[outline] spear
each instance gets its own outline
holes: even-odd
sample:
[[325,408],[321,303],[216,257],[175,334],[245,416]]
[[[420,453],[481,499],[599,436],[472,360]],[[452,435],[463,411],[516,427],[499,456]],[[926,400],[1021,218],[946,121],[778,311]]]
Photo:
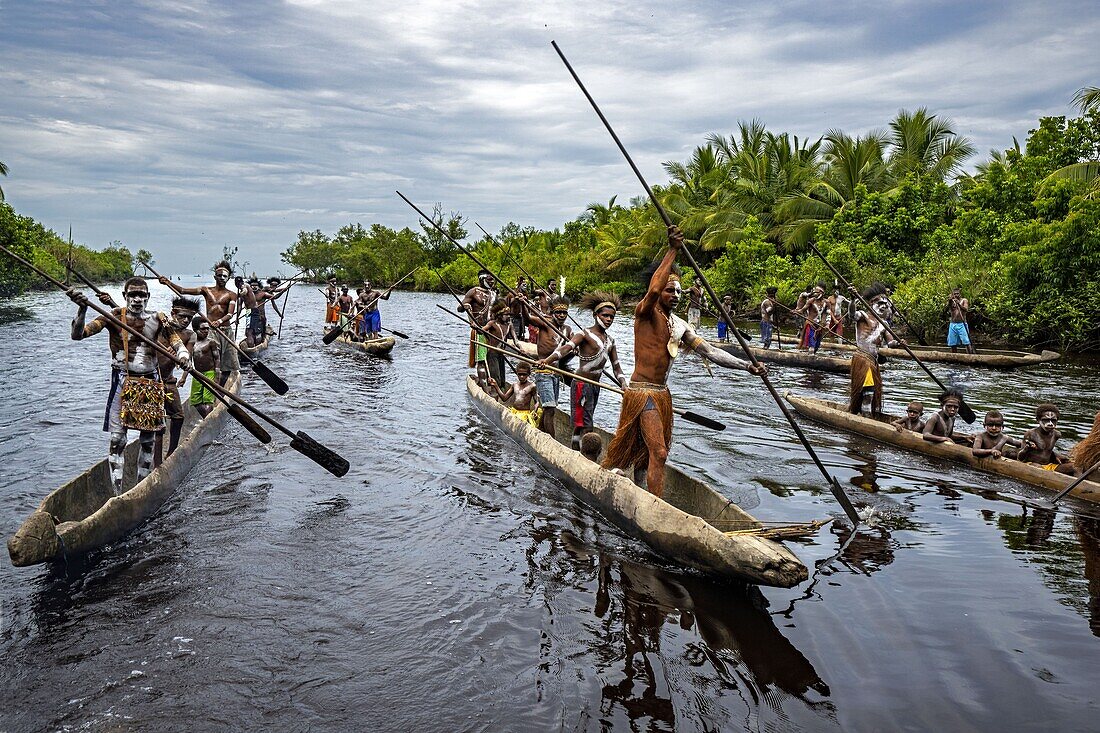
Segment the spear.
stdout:
[[[759,375],[766,388],[789,423],[803,446],[827,481],[831,492],[854,525],[860,524],[859,514],[835,477],[829,472],[812,447],[790,411],[786,406],[765,372]],[[666,226],[672,227],[673,223],[608,121],[556,43],[551,41],[553,47],[611,136],[651,200]],[[685,243],[681,251],[705,288],[711,300],[719,309],[728,323],[733,323],[731,315],[719,298]],[[746,341],[736,329],[731,329],[748,360],[755,366],[761,366]]]

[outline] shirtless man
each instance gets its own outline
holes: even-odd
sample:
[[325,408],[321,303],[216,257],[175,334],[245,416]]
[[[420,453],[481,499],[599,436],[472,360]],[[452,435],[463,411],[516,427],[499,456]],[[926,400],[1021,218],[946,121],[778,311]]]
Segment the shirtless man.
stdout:
[[250,309],[245,332],[246,343],[251,348],[264,341],[267,335],[267,322],[265,310],[265,303],[274,297],[273,293],[264,288],[260,280],[252,277],[248,282],[247,287],[242,287],[241,293],[245,300],[246,306]]
[[[537,348],[537,358],[541,364],[547,362],[551,354],[566,340],[572,337],[572,330],[567,324],[569,301],[563,295],[551,299],[549,308],[550,314],[548,319],[533,311],[530,315],[530,321],[538,327]],[[560,387],[559,375],[536,365],[534,377],[542,410],[540,429],[549,434],[554,435],[555,416]]]
[[918,401],[911,401],[906,410],[906,417],[896,419],[890,423],[900,432],[906,430],[919,433],[923,433],[926,422],[921,419],[924,411],[923,404]]
[[[491,308],[498,296],[493,286],[493,275],[487,270],[482,269],[478,274],[479,285],[468,290],[457,310],[468,313],[473,323],[482,327],[486,326],[491,317]],[[486,362],[488,350],[484,346],[486,337],[471,329],[468,362],[468,366],[476,369],[478,384],[486,391],[489,376]]]
[[[138,429],[140,446],[136,475],[138,482],[152,471],[155,434],[164,429],[164,386],[160,383],[155,351],[149,344],[110,323],[101,315],[85,325],[88,299],[82,292],[71,288],[66,294],[79,307],[71,326],[71,339],[84,340],[107,328],[112,359],[112,377],[102,429],[110,435],[108,459],[113,487],[116,495],[122,494],[125,449],[128,429]],[[111,314],[153,341],[164,340],[176,354],[176,363],[185,369],[191,367],[190,355],[180,335],[168,326],[169,318],[164,314],[145,310],[151,294],[143,278],[134,277],[125,281],[123,289],[125,307],[112,309]],[[154,394],[159,394],[159,402],[154,399]]]
[[812,349],[815,354],[819,349],[822,332],[821,320],[827,305],[825,294],[825,287],[823,283],[817,283],[810,292],[805,292],[800,296],[799,303],[794,312],[805,319],[798,348],[803,351]]
[[509,306],[511,326],[514,334],[515,340],[520,341],[527,340],[528,336],[527,325],[527,308],[524,299],[527,295],[527,283],[525,277],[519,276],[514,293],[509,293],[505,298]]
[[[863,299],[871,305],[871,312],[853,309],[857,300],[853,297],[851,302],[853,310],[851,319],[855,326],[855,338],[857,349],[853,354],[850,366],[850,389],[849,412],[853,414],[861,414],[865,403],[870,399],[870,413],[876,417],[882,414],[883,404],[883,392],[880,368],[878,362],[878,350],[881,345],[898,346],[898,342],[885,343],[885,319],[890,308],[885,286],[880,283],[874,283],[862,293]],[[849,286],[853,296],[857,292],[853,286]]]
[[635,482],[644,486],[658,498],[663,495],[665,462],[671,445],[673,417],[671,397],[666,382],[671,365],[680,348],[691,350],[724,367],[741,369],[760,375],[768,372],[763,365],[755,366],[709,344],[673,313],[682,296],[680,278],[675,269],[675,260],[683,245],[683,235],[676,226],[669,228],[669,248],[650,279],[647,292],[636,309],[634,326],[635,368],[623,399],[618,428],[606,451],[603,466],[609,469],[623,469],[633,465]]
[[[719,309],[717,320],[717,332],[718,340],[722,342],[729,342],[729,324],[726,322],[721,309]],[[722,297],[722,304],[726,312],[733,314],[733,297],[728,294]]]
[[760,305],[760,325],[762,345],[764,349],[770,348],[774,329],[777,322],[776,296],[778,288],[774,286],[770,286],[766,288],[766,296]]
[[696,280],[688,291],[687,323],[694,329],[698,329],[701,319],[701,306],[703,289]]
[[[209,379],[213,380],[218,369],[221,356],[220,346],[216,340],[211,338],[211,329],[209,323],[201,317],[197,317],[191,322],[195,337],[195,342],[192,348],[192,354],[195,370],[201,372]],[[214,408],[214,393],[198,380],[192,380],[192,384],[189,402],[204,419]]]
[[999,458],[1003,456],[1014,457],[1004,450],[1007,446],[1018,448],[1022,445],[1022,441],[1011,438],[1003,433],[1004,419],[1002,413],[996,410],[991,410],[986,413],[984,421],[985,430],[974,437],[972,448],[972,454],[976,457],[986,457]]
[[356,306],[363,309],[362,320],[360,328],[360,335],[368,340],[373,340],[381,337],[381,318],[378,304],[378,300],[389,300],[392,288],[382,291],[374,289],[371,282],[366,280]]
[[[597,291],[584,295],[578,302],[579,309],[591,311],[594,318],[593,326],[577,332],[559,346],[546,358],[537,362],[539,367],[555,364],[575,351],[578,352],[579,363],[575,370],[577,374],[598,382],[609,360],[616,379],[623,390],[629,385],[619,361],[615,340],[607,333],[621,305],[619,297],[613,293]],[[601,388],[575,379],[570,390],[570,400],[573,429],[572,446],[578,450],[582,437],[593,430],[593,418]]]
[[1028,430],[1023,437],[1023,445],[1018,452],[1018,460],[1036,464],[1047,470],[1073,475],[1075,471],[1069,457],[1056,451],[1056,445],[1062,435],[1056,428],[1061,413],[1054,404],[1044,403],[1037,406],[1035,414],[1039,427]]
[[349,295],[347,286],[341,286],[339,295],[336,300],[336,304],[339,314],[339,325],[346,329],[353,311],[353,298]]
[[957,390],[950,390],[940,396],[941,409],[932,415],[926,423],[923,433],[923,440],[934,443],[949,443],[956,442],[955,437],[961,437],[954,434],[954,427],[962,400],[962,394]]
[[[491,320],[484,326],[489,335],[487,339],[487,344],[501,350],[505,348],[505,342],[509,339],[515,341],[511,327],[510,318],[511,308],[504,299],[498,299],[491,308]],[[505,384],[505,360],[503,354],[486,349],[486,368],[490,377],[490,382],[494,381],[498,384]]]
[[969,300],[961,296],[961,289],[957,287],[952,290],[946,305],[946,309],[949,315],[947,342],[953,352],[958,352],[958,345],[963,345],[968,353],[975,353],[970,340],[967,319],[969,308]]
[[179,295],[203,295],[206,306],[206,315],[213,327],[212,334],[218,343],[223,355],[220,365],[219,384],[224,385],[231,372],[240,370],[238,355],[229,344],[233,340],[228,327],[238,306],[238,293],[225,287],[233,273],[227,261],[220,261],[214,268],[215,286],[203,286],[196,288],[185,288],[176,284],[166,277],[160,277],[159,281],[166,285]]
[[[175,374],[176,362],[158,353],[157,360],[161,380],[164,384],[166,416],[168,420],[169,441],[167,451],[163,452],[163,433],[156,433],[154,445],[153,464],[154,468],[160,465],[163,459],[172,453],[178,445],[181,435],[185,417],[179,390],[188,375],[185,371],[177,380]],[[172,303],[171,316],[164,332],[171,330],[176,332],[190,351],[193,347],[195,336],[190,327],[201,306],[199,300],[186,296],[177,296]],[[162,345],[168,346],[167,339],[161,337]]]
[[495,379],[489,378],[489,390],[498,400],[506,405],[512,413],[532,426],[537,427],[538,408],[537,387],[530,381],[531,367],[525,362],[518,362],[515,368],[517,381],[502,391]]
[[339,296],[339,289],[337,286],[337,279],[334,277],[329,278],[325,292],[326,300],[326,324],[339,324],[339,310],[336,301]]

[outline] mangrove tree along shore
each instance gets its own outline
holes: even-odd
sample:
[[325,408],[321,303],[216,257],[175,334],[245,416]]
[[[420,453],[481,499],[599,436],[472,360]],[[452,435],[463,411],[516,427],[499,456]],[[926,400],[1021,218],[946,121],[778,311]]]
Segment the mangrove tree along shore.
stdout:
[[[78,243],[70,246],[69,241],[30,217],[17,214],[9,204],[0,202],[0,243],[22,256],[58,279],[66,279],[65,262],[71,258],[72,266],[91,280],[98,282],[120,281],[132,275],[134,259],[129,250],[117,243],[98,252]],[[7,257],[0,257],[0,297],[9,297],[20,293],[29,288],[46,289],[51,286]],[[139,251],[139,255],[151,256],[143,251]]]
[[[895,299],[913,324],[930,336],[944,335],[946,294],[957,285],[971,301],[971,327],[984,337],[1066,350],[1100,348],[1100,113],[1096,100],[1080,96],[1081,117],[1043,117],[1021,145],[993,153],[971,173],[959,173],[974,148],[944,120],[923,109],[900,113],[883,129],[856,138],[834,129],[813,142],[767,130],[761,122],[740,123],[732,136],[710,135],[687,161],[666,163],[669,181],[655,191],[684,232],[717,291],[733,294],[738,311],[754,307],[769,284],[778,287],[780,300],[791,307],[807,285],[823,280],[831,291],[834,279],[805,246],[812,240],[857,287],[879,279],[895,289]],[[639,196],[623,206],[613,197],[606,204],[592,203],[575,220],[549,231],[508,224],[494,238],[540,282],[563,275],[571,294],[598,287],[633,296],[643,289],[639,275],[665,245],[665,228],[650,202]],[[388,282],[420,263],[437,269],[454,285],[474,285],[477,268],[433,232],[352,224],[331,235],[304,231],[282,257],[290,265],[350,281]],[[480,258],[512,281],[522,273],[487,237],[472,245]],[[444,215],[438,205],[433,216],[461,241],[473,226],[459,214]],[[427,267],[417,274],[417,288],[439,290],[439,282]]]

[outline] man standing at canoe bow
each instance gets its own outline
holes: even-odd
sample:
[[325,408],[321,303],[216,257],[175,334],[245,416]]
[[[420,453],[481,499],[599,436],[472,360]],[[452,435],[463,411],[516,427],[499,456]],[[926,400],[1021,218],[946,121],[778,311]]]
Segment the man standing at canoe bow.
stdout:
[[214,267],[214,286],[203,286],[195,288],[185,288],[174,283],[166,277],[162,276],[158,280],[179,295],[202,295],[206,305],[206,316],[212,327],[212,334],[222,353],[218,383],[224,386],[231,372],[240,370],[237,353],[230,344],[235,344],[229,325],[238,307],[238,293],[225,287],[233,273],[230,264],[223,260]]
[[648,289],[635,311],[634,335],[635,347],[635,368],[623,399],[619,424],[613,439],[607,448],[603,466],[608,469],[634,467],[634,481],[659,498],[663,495],[665,465],[671,444],[673,420],[672,401],[666,382],[671,365],[680,348],[693,350],[703,358],[725,367],[745,370],[758,375],[766,374],[766,367],[753,365],[710,345],[673,312],[681,298],[682,288],[675,261],[683,245],[683,235],[677,227],[669,226],[669,248],[650,279]]

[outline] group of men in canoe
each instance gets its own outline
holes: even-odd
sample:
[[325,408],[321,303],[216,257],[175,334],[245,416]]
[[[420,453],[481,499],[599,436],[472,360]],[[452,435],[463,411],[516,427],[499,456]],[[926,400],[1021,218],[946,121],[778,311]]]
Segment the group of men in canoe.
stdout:
[[[664,490],[664,468],[672,442],[673,410],[667,379],[673,361],[681,351],[693,351],[706,362],[766,375],[766,368],[738,358],[706,342],[689,322],[674,313],[684,293],[676,260],[683,247],[683,235],[677,227],[670,226],[668,248],[650,276],[646,292],[634,313],[634,370],[628,380],[621,367],[613,339],[608,332],[621,305],[617,296],[599,291],[584,295],[577,304],[593,315],[593,325],[575,332],[567,323],[569,302],[563,295],[551,296],[548,302],[537,301],[518,289],[508,288],[510,297],[523,303],[528,320],[537,327],[535,356],[525,356],[515,329],[506,328],[512,314],[511,303],[497,297],[492,273],[482,270],[479,285],[467,292],[458,309],[470,315],[474,329],[474,359],[479,381],[489,393],[506,403],[516,414],[552,435],[563,371],[573,381],[570,385],[570,414],[576,448],[593,457],[600,454],[591,426],[600,388],[594,384],[609,364],[623,396],[618,428],[603,452],[602,466],[621,471],[632,469],[635,482],[660,498]],[[503,365],[489,363],[489,354],[511,346],[516,365],[516,383],[503,388]],[[574,370],[562,369],[575,354],[578,364]],[[492,323],[501,323],[501,328],[491,329]]]
[[356,294],[353,298],[349,293],[349,285],[337,285],[337,278],[330,277],[324,292],[326,300],[326,328],[341,327],[348,339],[358,342],[364,342],[378,339],[382,337],[381,314],[378,308],[378,300],[389,300],[392,288],[380,291],[375,288],[369,280],[365,280],[361,287],[356,288]]
[[[109,434],[108,462],[116,495],[123,490],[124,458],[128,432],[135,429],[140,437],[135,479],[139,482],[179,446],[185,416],[180,391],[191,367],[223,386],[232,372],[240,369],[232,329],[238,305],[251,309],[246,332],[250,346],[259,334],[267,333],[263,305],[278,298],[289,286],[271,277],[266,288],[255,277],[247,283],[238,277],[236,291],[226,287],[233,273],[229,264],[223,261],[214,266],[214,285],[185,289],[164,276],[158,279],[175,293],[169,314],[149,309],[150,291],[145,277],[130,277],[123,285],[124,306],[119,307],[107,293],[100,293],[97,298],[111,309],[112,316],[175,354],[171,360],[101,315],[87,323],[88,296],[73,287],[66,293],[78,307],[71,326],[71,339],[82,340],[107,330],[112,370],[102,429]],[[202,418],[207,416],[213,408],[215,396],[207,386],[193,379],[188,401]],[[167,446],[162,449],[164,430],[168,432]]]

